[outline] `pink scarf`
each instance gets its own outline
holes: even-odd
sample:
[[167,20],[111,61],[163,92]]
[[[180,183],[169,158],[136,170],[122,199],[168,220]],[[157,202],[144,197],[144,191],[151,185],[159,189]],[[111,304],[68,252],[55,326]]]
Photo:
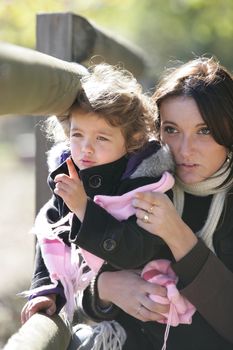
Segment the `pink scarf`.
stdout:
[[193,314],[195,313],[196,309],[185,297],[180,294],[176,286],[178,279],[175,273],[170,266],[171,262],[169,260],[161,259],[150,261],[143,269],[141,275],[144,279],[152,283],[160,285],[166,287],[167,291],[167,297],[162,297],[158,295],[153,294],[149,295],[152,300],[161,304],[170,304],[170,309],[168,314],[163,315],[167,318],[164,322],[159,320],[158,322],[167,324],[164,336],[164,342],[162,350],[166,350],[166,343],[168,338],[170,326],[177,326],[180,324],[191,324]]

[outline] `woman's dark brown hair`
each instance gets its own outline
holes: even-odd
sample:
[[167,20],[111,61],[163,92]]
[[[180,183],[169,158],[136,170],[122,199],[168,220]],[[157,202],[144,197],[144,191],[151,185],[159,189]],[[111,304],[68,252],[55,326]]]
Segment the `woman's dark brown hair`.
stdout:
[[[203,119],[209,128],[213,137],[217,143],[226,147],[231,155],[233,150],[233,77],[227,69],[219,64],[217,60],[213,58],[205,58],[201,57],[188,62],[170,71],[160,82],[153,96],[153,98],[157,104],[159,110],[162,102],[169,97],[179,96],[190,97],[194,99],[198,107],[200,113]],[[233,175],[233,159],[232,154],[229,158],[230,173],[226,181],[226,183],[232,179]],[[157,133],[159,134],[160,126],[160,120],[159,115],[156,124]]]

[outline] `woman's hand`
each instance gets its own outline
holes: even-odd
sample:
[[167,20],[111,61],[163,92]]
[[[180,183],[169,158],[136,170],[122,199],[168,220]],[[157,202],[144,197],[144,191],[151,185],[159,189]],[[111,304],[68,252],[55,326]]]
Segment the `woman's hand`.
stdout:
[[34,314],[41,311],[45,312],[48,316],[52,316],[56,311],[56,294],[49,294],[51,295],[43,296],[39,296],[32,299],[27,302],[24,306],[21,312],[21,323],[23,324]]
[[160,237],[165,241],[171,250],[176,260],[180,260],[185,255],[194,247],[197,242],[197,238],[188,226],[184,222],[178,214],[173,204],[166,194],[158,192],[141,192],[136,195],[135,199],[133,199],[133,205],[136,209],[137,223],[138,225],[151,233]]
[[149,297],[149,294],[156,294],[160,296],[166,297],[166,288],[162,286],[150,283],[142,279],[140,275],[140,271],[134,270],[121,270],[123,271],[107,272],[101,273],[98,279],[97,285],[100,299],[104,301],[113,303],[122,309],[123,311],[136,318],[143,321],[158,321],[166,319],[161,313],[169,313],[169,305],[160,304],[152,301]]

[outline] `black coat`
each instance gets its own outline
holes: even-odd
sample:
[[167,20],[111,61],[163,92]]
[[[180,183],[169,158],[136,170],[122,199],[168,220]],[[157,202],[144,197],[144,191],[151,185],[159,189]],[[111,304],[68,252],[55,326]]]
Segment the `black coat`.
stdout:
[[[172,258],[169,250],[162,239],[151,234],[139,227],[136,223],[136,217],[132,216],[128,219],[121,222],[116,219],[92,200],[95,195],[120,195],[141,186],[156,182],[160,179],[162,173],[172,167],[170,155],[156,143],[149,143],[147,151],[143,150],[139,152],[129,159],[126,156],[114,162],[82,170],[76,169],[83,183],[86,193],[89,197],[83,222],[81,224],[78,218],[74,215],[71,226],[64,230],[59,236],[60,236],[68,246],[71,242],[98,256],[108,262],[108,269],[136,268],[141,267],[146,263],[156,257],[167,258]],[[53,194],[52,198],[38,215],[36,224],[40,225],[40,220],[44,220],[44,215],[49,223],[53,223],[66,216],[69,210],[60,196]],[[37,246],[37,250],[35,264],[35,271],[33,276],[31,289],[47,284],[51,283],[48,272],[43,262],[39,246]],[[50,174],[48,182],[52,192],[55,187],[54,177],[58,174],[64,173],[68,174],[67,164],[64,161],[57,169]],[[162,153],[162,158],[168,158],[168,162],[161,165],[159,159]],[[146,159],[146,164],[143,163],[142,159]]]

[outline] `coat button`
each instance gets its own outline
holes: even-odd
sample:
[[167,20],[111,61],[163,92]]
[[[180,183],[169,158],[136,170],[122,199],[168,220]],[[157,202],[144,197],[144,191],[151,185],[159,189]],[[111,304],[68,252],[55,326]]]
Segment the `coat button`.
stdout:
[[101,176],[99,175],[94,175],[90,177],[89,180],[89,186],[92,188],[99,188],[102,184],[103,180]]
[[103,242],[103,246],[104,250],[109,251],[111,251],[115,249],[116,245],[116,241],[112,239],[107,239]]

